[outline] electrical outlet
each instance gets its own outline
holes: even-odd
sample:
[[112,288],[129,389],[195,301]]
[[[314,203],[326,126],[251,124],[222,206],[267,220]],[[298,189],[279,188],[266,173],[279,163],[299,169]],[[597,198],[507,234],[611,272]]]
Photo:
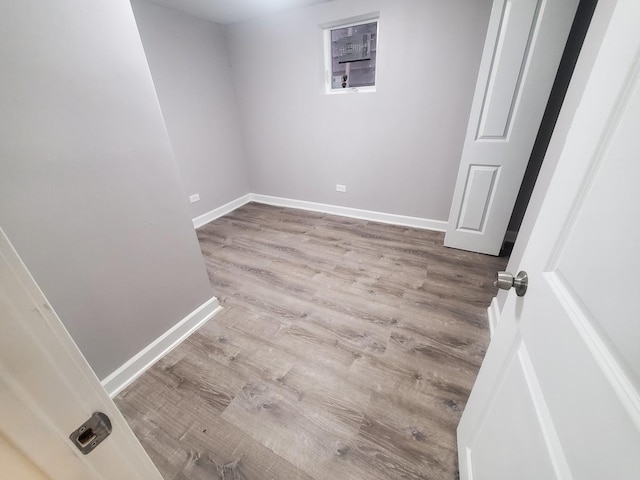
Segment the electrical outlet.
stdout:
[[346,185],[342,185],[338,184],[336,186],[336,191],[339,192],[345,193],[346,191]]
[[189,198],[190,203],[194,203],[199,201],[200,199],[200,198],[199,194],[192,194],[194,195],[190,195]]

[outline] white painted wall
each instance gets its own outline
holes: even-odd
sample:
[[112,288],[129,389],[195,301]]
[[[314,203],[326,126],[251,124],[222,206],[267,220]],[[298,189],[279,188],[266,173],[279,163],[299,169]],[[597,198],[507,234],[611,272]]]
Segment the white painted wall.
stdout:
[[133,0],[132,5],[157,93],[184,187],[188,194],[199,193],[201,201],[191,204],[191,216],[195,218],[249,192],[247,168],[243,152],[235,93],[232,82],[230,64],[223,26],[140,0]]
[[3,2],[0,22],[0,223],[97,375],[102,379],[204,302],[212,295],[169,141],[129,1],[111,0],[44,2],[37,0],[8,0]]
[[[492,0],[337,0],[327,3],[285,12],[227,27],[234,76],[249,167],[251,190],[255,193],[447,221]],[[323,35],[319,24],[373,12],[380,11],[377,93],[368,94],[324,95]],[[336,183],[347,185],[347,193],[335,192]]]

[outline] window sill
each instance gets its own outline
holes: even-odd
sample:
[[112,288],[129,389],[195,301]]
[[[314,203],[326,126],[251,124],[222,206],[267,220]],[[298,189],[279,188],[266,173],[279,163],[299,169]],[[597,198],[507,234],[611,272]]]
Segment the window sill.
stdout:
[[341,89],[326,89],[325,93],[328,95],[342,95],[346,94],[367,93],[376,93],[376,89],[375,85],[370,87],[357,87]]

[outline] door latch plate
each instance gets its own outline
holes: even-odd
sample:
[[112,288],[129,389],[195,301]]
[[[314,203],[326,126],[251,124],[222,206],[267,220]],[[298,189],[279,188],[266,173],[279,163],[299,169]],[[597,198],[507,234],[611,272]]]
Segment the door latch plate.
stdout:
[[112,430],[112,426],[110,420],[107,415],[101,412],[95,412],[87,421],[72,433],[69,437],[73,444],[85,455],[94,450],[103,440],[109,436]]

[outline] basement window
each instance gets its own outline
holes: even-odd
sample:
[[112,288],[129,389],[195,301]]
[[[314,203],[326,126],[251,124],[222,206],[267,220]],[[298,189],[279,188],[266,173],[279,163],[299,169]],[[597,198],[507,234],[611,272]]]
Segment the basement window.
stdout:
[[338,24],[324,30],[325,41],[326,87],[327,93],[370,92],[375,91],[378,30],[378,18],[370,18],[365,21]]

